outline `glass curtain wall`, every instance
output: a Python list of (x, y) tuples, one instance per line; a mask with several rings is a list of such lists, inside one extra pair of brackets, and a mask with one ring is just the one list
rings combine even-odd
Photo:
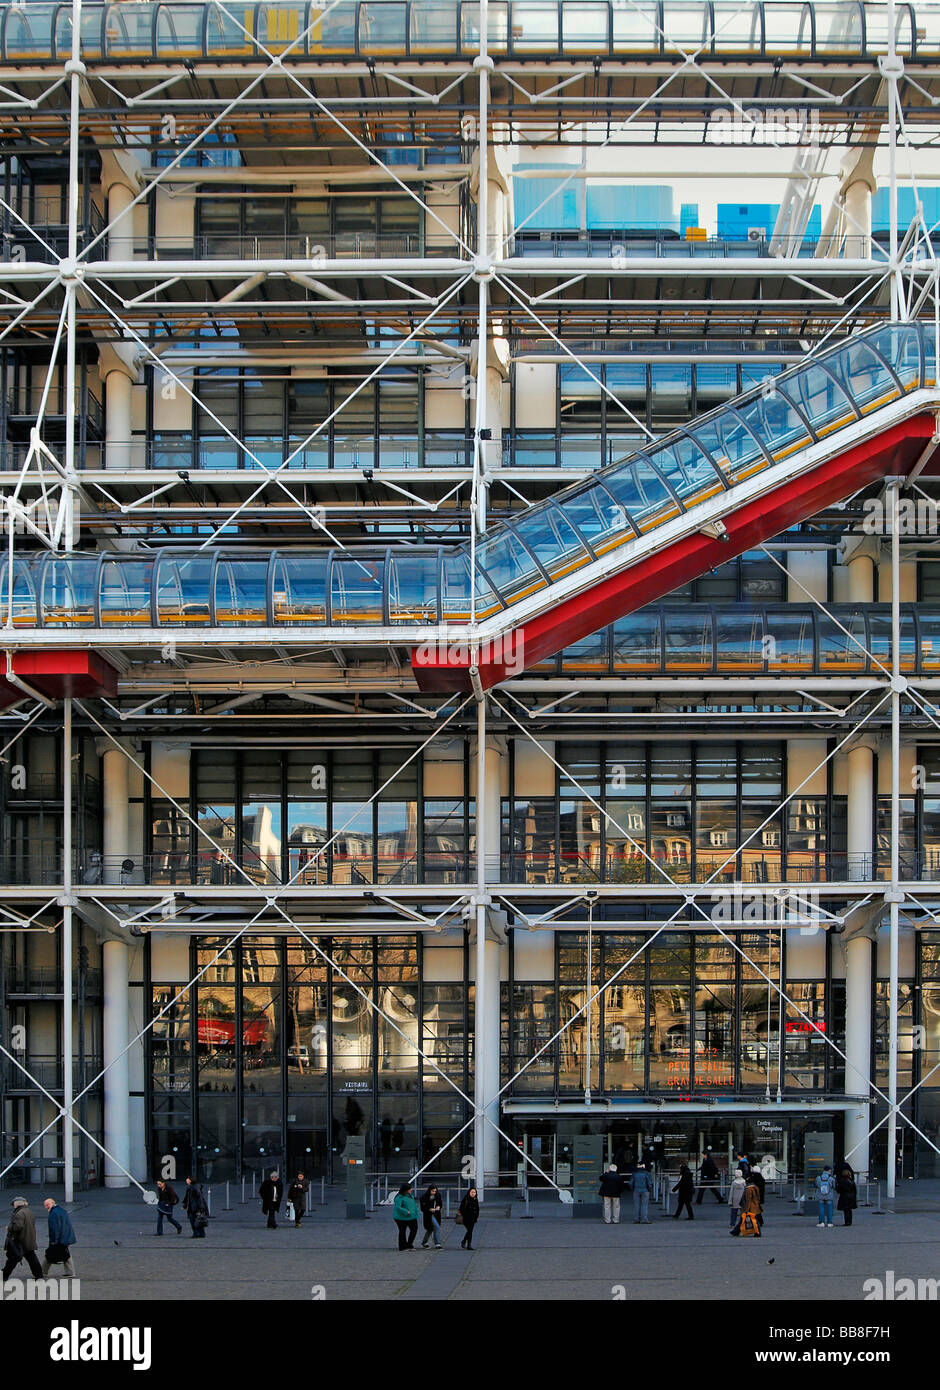
[[(164, 1171), (168, 1154), (180, 1179), (194, 1171), (202, 1181), (216, 1181), (281, 1165), (316, 1177), (337, 1174), (348, 1136), (364, 1136), (369, 1171), (400, 1173), (434, 1157), (437, 1170), (455, 1170), (468, 1147), (465, 1136), (449, 1141), (465, 1120), (464, 1104), (440, 1074), (448, 1076), (466, 1092), (469, 1084), (473, 994), (467, 990), (465, 947), (454, 947), (453, 963), (464, 979), (421, 986), (420, 942), (412, 936), (319, 938), (323, 954), (301, 938), (247, 938), (227, 948), (222, 938), (204, 938), (193, 945), (191, 969), (202, 974), (191, 989), (156, 980), (151, 984), (150, 1079), (150, 1153), (155, 1174)], [(436, 1065), (421, 1061), (421, 1046)]]

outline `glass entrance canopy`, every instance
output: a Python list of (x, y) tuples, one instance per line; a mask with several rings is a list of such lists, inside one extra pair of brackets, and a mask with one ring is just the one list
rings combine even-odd
[(934, 335), (919, 324), (893, 324), (864, 332), (774, 377), (676, 431), (519, 513), (517, 518), (493, 528), (475, 546), (294, 549), (256, 551), (226, 548), (97, 553), (24, 555), (0, 566), (0, 610), (19, 628), (233, 627), (420, 627), (489, 618), (698, 507), (823, 440), (839, 455), (839, 433), (918, 390), (936, 386)]

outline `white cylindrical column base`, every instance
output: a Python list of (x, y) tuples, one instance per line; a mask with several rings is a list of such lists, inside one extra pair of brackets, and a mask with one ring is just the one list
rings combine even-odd
[(106, 375), (105, 384), (106, 451), (105, 466), (109, 469), (120, 469), (127, 471), (131, 465), (132, 409), (132, 383), (125, 371), (113, 370)]
[[(846, 978), (845, 1091), (848, 1096), (867, 1097), (870, 1093), (871, 1069), (872, 979), (873, 942), (868, 936), (859, 935), (849, 940), (845, 947)], [(857, 1108), (846, 1112), (844, 1155), (857, 1173), (869, 1169), (870, 1106), (863, 1100)]]
[(103, 795), (103, 837), (104, 881), (108, 883), (121, 883), (121, 864), (129, 854), (128, 760), (121, 749), (108, 748), (102, 757)]
[(872, 212), (872, 195), (871, 188), (867, 180), (859, 179), (849, 185), (844, 194), (843, 203), (845, 218), (845, 230), (844, 255), (848, 258), (869, 259), (871, 254)]
[(864, 881), (873, 877), (873, 859), (874, 755), (872, 749), (866, 745), (858, 745), (850, 749), (848, 756), (847, 829), (848, 879), (855, 881)]
[(133, 212), (130, 208), (135, 196), (129, 187), (121, 183), (113, 183), (107, 192), (107, 212), (109, 227), (107, 239), (108, 247), (108, 259), (114, 261), (127, 261), (133, 259), (134, 247)]
[(125, 1187), (129, 1185), (130, 1148), (128, 1038), (129, 993), (129, 951), (127, 945), (118, 941), (105, 941), (102, 950), (103, 972), (103, 1022), (104, 1106), (105, 1186), (111, 1188)]

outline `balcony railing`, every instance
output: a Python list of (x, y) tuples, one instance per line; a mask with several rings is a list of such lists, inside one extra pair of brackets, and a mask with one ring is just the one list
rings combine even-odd
[[(45, 996), (61, 995), (63, 991), (63, 982), (61, 971), (56, 967), (21, 966), (15, 965), (6, 968), (4, 976), (6, 994)], [(98, 969), (87, 969), (80, 971), (76, 969), (73, 976), (73, 989), (77, 992), (80, 985), (87, 997), (98, 997), (102, 988), (102, 972)]]
[[(800, 884), (886, 881), (890, 874), (888, 852), (874, 856), (817, 850), (692, 850), (680, 855), (601, 850), (587, 847), (583, 850), (507, 850), (487, 863), (487, 880), (493, 882), (561, 884), (666, 885), (671, 881), (682, 884)], [(286, 868), (277, 854), (265, 859), (244, 854), (240, 867), (208, 848), (194, 853), (152, 853), (125, 860), (92, 858), (76, 864), (74, 883), (84, 886), (213, 886), (235, 888), (334, 885), (346, 886), (467, 883), (473, 875), (473, 860), (460, 855), (426, 855), (423, 864), (417, 854), (328, 853), (301, 865), (293, 853)], [(16, 885), (49, 885), (62, 883), (60, 857), (33, 860), (0, 860), (0, 883)], [(920, 851), (902, 849), (899, 874), (904, 881), (940, 882), (940, 844)], [(55, 972), (7, 973), (7, 992), (61, 993), (61, 977)], [(101, 987), (99, 972), (87, 971), (84, 986), (89, 993)], [(637, 832), (637, 844), (645, 844), (645, 832)]]
[[(64, 1082), (64, 1068), (61, 1058), (53, 1056), (23, 1057), (22, 1063), (29, 1075), (5, 1058), (0, 1064), (0, 1075), (4, 1089), (8, 1092), (35, 1092), (39, 1087), (52, 1092), (62, 1091)], [(83, 1090), (100, 1074), (103, 1065), (100, 1057), (86, 1057), (83, 1064), (75, 1062), (73, 1066), (73, 1093)]]

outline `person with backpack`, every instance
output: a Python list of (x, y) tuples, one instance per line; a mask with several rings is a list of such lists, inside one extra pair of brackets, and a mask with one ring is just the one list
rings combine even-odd
[(695, 1190), (694, 1178), (691, 1171), (686, 1163), (681, 1163), (678, 1180), (671, 1191), (677, 1194), (677, 1209), (673, 1218), (678, 1220), (684, 1206), (687, 1211), (687, 1220), (694, 1220), (694, 1215), (692, 1208), (692, 1200)]
[(857, 1206), (857, 1189), (851, 1169), (846, 1165), (841, 1171), (835, 1187), (838, 1195), (837, 1209), (843, 1212), (844, 1226), (851, 1226), (853, 1221), (853, 1212)]
[(819, 1220), (817, 1224), (818, 1228), (833, 1226), (833, 1196), (835, 1189), (835, 1185), (831, 1168), (827, 1164), (814, 1182), (818, 1198)]
[(164, 1180), (158, 1180), (157, 1185), (157, 1226), (156, 1237), (162, 1237), (164, 1217), (175, 1227), (178, 1235), (182, 1234), (182, 1226), (173, 1215), (173, 1207), (178, 1204), (179, 1199), (174, 1189)]
[(76, 1243), (76, 1237), (68, 1212), (51, 1198), (46, 1198), (43, 1205), (47, 1213), (49, 1245), (46, 1250), (42, 1264), (42, 1278), (48, 1277), (50, 1265), (63, 1264), (65, 1277), (75, 1277), (75, 1269), (70, 1247)]
[(400, 1188), (393, 1205), (393, 1216), (398, 1229), (398, 1251), (413, 1250), (418, 1226), (419, 1207), (413, 1195), (411, 1183), (406, 1182)]
[(600, 1178), (599, 1193), (603, 1200), (603, 1219), (605, 1224), (620, 1224), (620, 1211), (621, 1197), (624, 1185), (624, 1180), (619, 1174), (616, 1163), (612, 1163)]
[(443, 1208), (442, 1198), (437, 1185), (431, 1184), (424, 1194), (420, 1202), (420, 1208), (423, 1216), (424, 1238), (421, 1244), (421, 1248), (427, 1248), (428, 1242), (433, 1236), (434, 1248), (438, 1250), (442, 1248), (441, 1237), (441, 1220)]

